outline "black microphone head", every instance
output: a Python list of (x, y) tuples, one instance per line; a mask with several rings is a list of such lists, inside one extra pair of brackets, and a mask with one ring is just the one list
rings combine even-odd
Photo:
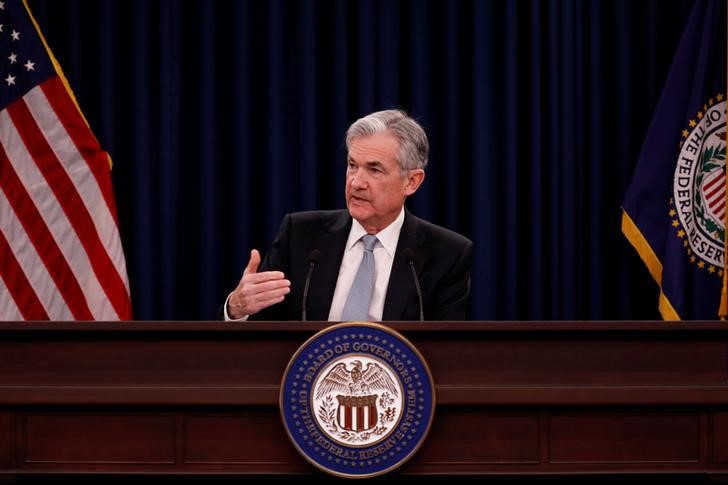
[(416, 261), (415, 255), (413, 250), (412, 249), (408, 247), (403, 250), (403, 255), (405, 259), (405, 261), (409, 264), (414, 264)]
[(310, 264), (316, 264), (320, 258), (321, 254), (321, 253), (318, 249), (314, 249), (309, 253), (308, 258), (309, 265)]

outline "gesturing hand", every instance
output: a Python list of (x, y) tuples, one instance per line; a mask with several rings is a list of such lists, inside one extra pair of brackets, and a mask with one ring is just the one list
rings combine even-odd
[(257, 272), (261, 259), (259, 252), (253, 248), (249, 260), (239, 284), (229, 297), (227, 311), (230, 318), (239, 319), (256, 313), (267, 307), (281, 302), (290, 291), (290, 280), (286, 279), (284, 273), (276, 271)]

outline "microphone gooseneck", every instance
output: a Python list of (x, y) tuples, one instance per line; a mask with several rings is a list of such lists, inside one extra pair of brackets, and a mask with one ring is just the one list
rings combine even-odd
[(411, 248), (405, 248), (403, 252), (404, 257), (411, 270), (418, 298), (419, 306), (419, 320), (424, 322), (424, 312), (423, 299), (419, 282), (414, 265), (415, 265), (416, 260), (414, 252)]
[(313, 249), (309, 254), (307, 259), (309, 266), (305, 282), (302, 301), (302, 322), (307, 320), (306, 310), (308, 293), (309, 291), (310, 281), (312, 274), (313, 270), (317, 264), (321, 254), (318, 249)]

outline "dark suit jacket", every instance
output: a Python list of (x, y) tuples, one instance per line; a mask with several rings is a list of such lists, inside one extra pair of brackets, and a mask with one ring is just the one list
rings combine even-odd
[[(383, 320), (419, 320), (419, 304), (411, 270), (403, 255), (404, 248), (411, 248), (416, 258), (415, 267), (421, 287), (424, 304), (424, 319), (429, 320), (467, 320), (473, 242), (461, 235), (418, 218), (406, 211), (394, 259), (383, 311)], [(271, 249), (260, 264), (259, 271), (281, 270), (291, 282), (291, 292), (284, 301), (251, 316), (250, 320), (301, 320), (304, 285), (309, 266), (309, 255), (314, 248), (320, 251), (319, 260), (312, 272), (307, 301), (307, 320), (327, 320), (352, 219), (347, 210), (301, 212), (286, 215)]]

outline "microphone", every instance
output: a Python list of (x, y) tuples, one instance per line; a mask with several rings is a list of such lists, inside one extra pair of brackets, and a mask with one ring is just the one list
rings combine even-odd
[(414, 252), (410, 247), (404, 249), (403, 254), (405, 259), (411, 270), (418, 298), (419, 306), (419, 317), (420, 321), (424, 321), (424, 314), (423, 299), (419, 282), (414, 265), (415, 265), (416, 260)]
[(309, 269), (305, 281), (302, 303), (302, 322), (307, 320), (306, 314), (306, 310), (307, 300), (311, 276), (314, 268), (317, 264), (319, 260), (321, 253), (318, 249), (313, 249), (309, 254), (307, 259), (309, 264)]

